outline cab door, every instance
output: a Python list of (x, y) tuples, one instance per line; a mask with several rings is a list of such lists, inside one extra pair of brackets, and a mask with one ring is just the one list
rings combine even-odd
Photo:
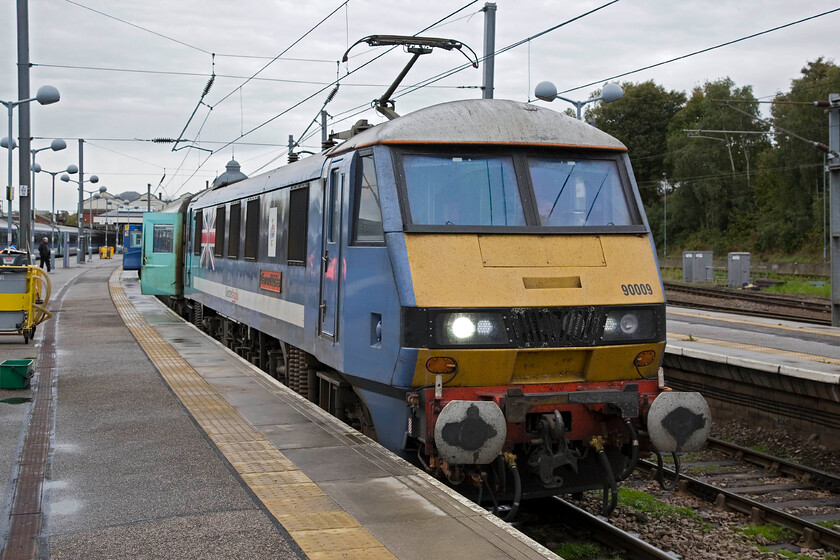
[(178, 213), (144, 213), (142, 236), (141, 293), (148, 295), (183, 295), (183, 281), (182, 277), (183, 263), (183, 215)]
[(322, 247), (322, 258), (320, 296), (320, 325), (319, 332), (321, 336), (333, 340), (338, 338), (337, 326), (342, 262), (341, 257), (342, 200), (345, 178), (345, 174), (336, 166), (331, 168), (324, 186), (324, 203)]

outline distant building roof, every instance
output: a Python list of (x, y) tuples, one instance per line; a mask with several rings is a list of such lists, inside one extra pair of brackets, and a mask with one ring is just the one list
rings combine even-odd
[(213, 182), (211, 189), (219, 188), (248, 178), (245, 174), (240, 171), (240, 164), (236, 161), (232, 159), (226, 164), (226, 171), (217, 177)]

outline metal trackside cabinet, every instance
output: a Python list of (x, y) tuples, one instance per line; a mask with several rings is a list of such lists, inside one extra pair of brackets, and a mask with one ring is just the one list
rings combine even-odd
[(714, 282), (713, 251), (683, 251), (683, 281), (692, 283)]
[(739, 288), (744, 286), (750, 284), (750, 253), (746, 252), (730, 252), (728, 255), (728, 287), (733, 288)]

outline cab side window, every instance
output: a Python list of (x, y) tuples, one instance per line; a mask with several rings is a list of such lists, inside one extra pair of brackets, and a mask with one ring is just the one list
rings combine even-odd
[(379, 192), (372, 153), (360, 156), (355, 187), (355, 200), (353, 234), (353, 243), (362, 245), (371, 244), (379, 245), (384, 243), (384, 235)]

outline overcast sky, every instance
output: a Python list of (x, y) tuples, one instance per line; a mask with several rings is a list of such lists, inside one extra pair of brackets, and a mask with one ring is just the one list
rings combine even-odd
[[(62, 101), (50, 106), (31, 105), (32, 136), (34, 149), (47, 146), (52, 137), (66, 138), (69, 148), (61, 152), (40, 151), (36, 161), (52, 172), (78, 162), (78, 138), (85, 138), (84, 163), (86, 174), (97, 174), (109, 192), (144, 191), (148, 182), (166, 198), (200, 190), (235, 156), (248, 176), (284, 164), (289, 134), (297, 140), (317, 115), (337, 77), (342, 77), (340, 90), (328, 106), (330, 130), (342, 130), (363, 117), (374, 123), (383, 121), (368, 105), (383, 93), (410, 57), (399, 48), (355, 71), (388, 48), (354, 47), (348, 64), (336, 64), (348, 46), (364, 36), (375, 34), (413, 35), (459, 9), (465, 8), (423, 35), (451, 38), (465, 43), (481, 56), (483, 50), (484, 2), (429, 0), (421, 2), (354, 0), (236, 0), (121, 1), (105, 0), (29, 0), (31, 95), (44, 83), (58, 87)], [(496, 57), (495, 97), (528, 101), (537, 82), (550, 79), (567, 98), (587, 99), (606, 79), (840, 8), (838, 1), (747, 0), (620, 0)], [(688, 92), (706, 81), (729, 77), (739, 86), (750, 85), (759, 99), (787, 90), (806, 62), (822, 56), (834, 61), (840, 44), (840, 11), (740, 42), (620, 78), (632, 82), (652, 80), (668, 89)], [(503, 48), (603, 6), (609, 1), (496, 0), (496, 49)], [(395, 100), (401, 114), (438, 102), (480, 97), (482, 71), (470, 68)], [(17, 100), (15, 1), (6, 0), (0, 8), (0, 100)], [(421, 58), (402, 84), (408, 87), (466, 62), (461, 53), (438, 50)], [(77, 192), (71, 184), (56, 181), (56, 208), (75, 211)], [(36, 179), (35, 206), (48, 211), (50, 176), (42, 173)], [(186, 125), (181, 146), (195, 145), (204, 148), (172, 151), (172, 144), (152, 144), (149, 139), (178, 137)], [(313, 125), (302, 149), (319, 150), (320, 128)], [(197, 105), (214, 67), (216, 79), (202, 106)], [(250, 81), (245, 81), (285, 50), (289, 50)], [(553, 108), (563, 111), (570, 105), (555, 100)], [(16, 190), (18, 165), (16, 152), (13, 166)], [(6, 184), (6, 153), (0, 165)], [(3, 117), (0, 136), (6, 136), (7, 122)]]

